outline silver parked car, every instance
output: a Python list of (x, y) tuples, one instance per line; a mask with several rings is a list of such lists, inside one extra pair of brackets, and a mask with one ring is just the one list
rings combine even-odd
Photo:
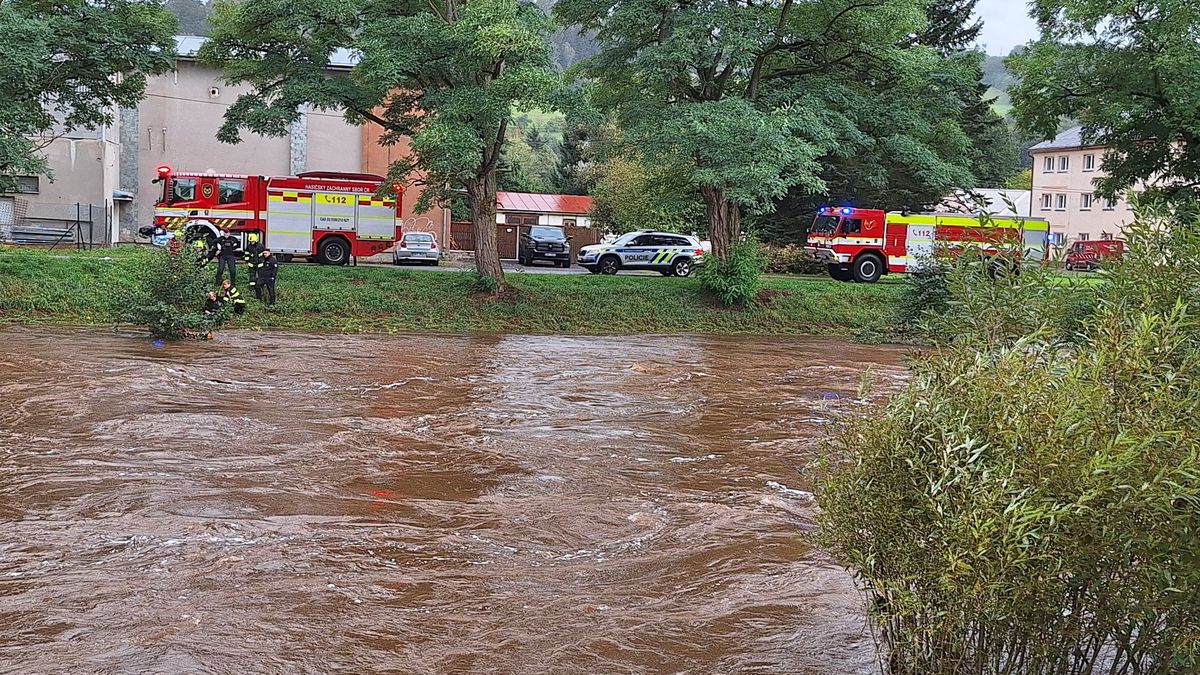
[(441, 249), (434, 234), (425, 232), (406, 232), (394, 249), (394, 264), (412, 263), (438, 266), (441, 256)]

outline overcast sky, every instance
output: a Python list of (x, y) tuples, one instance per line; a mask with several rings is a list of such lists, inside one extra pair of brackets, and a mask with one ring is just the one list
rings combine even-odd
[(1016, 46), (1038, 37), (1038, 32), (1035, 22), (1028, 15), (1028, 8), (1024, 0), (981, 0), (977, 6), (977, 11), (984, 21), (980, 42), (986, 49), (987, 53), (997, 55), (1006, 55)]

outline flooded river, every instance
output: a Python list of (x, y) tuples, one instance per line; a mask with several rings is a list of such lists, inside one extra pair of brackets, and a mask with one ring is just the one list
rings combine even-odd
[(147, 339), (96, 332), (6, 329), (0, 333), (0, 659), (5, 673), (142, 673), (861, 673), (872, 668), (870, 641), (848, 575), (803, 541), (815, 515), (804, 466), (818, 455), (833, 415), (854, 406), (865, 381), (885, 393), (903, 377), (902, 351), (816, 340), (712, 337), (342, 336), (224, 333), (213, 344), (152, 345)]

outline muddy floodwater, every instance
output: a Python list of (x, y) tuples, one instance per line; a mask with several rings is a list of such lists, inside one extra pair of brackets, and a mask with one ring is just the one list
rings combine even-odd
[(816, 513), (805, 466), (817, 457), (836, 414), (864, 406), (860, 393), (894, 391), (904, 376), (903, 350), (819, 340), (739, 337), (315, 336), (226, 332), (213, 343), (156, 346), (144, 338), (101, 331), (0, 329), (0, 668), (13, 673), (859, 673), (872, 671), (871, 643), (849, 576), (805, 542)]

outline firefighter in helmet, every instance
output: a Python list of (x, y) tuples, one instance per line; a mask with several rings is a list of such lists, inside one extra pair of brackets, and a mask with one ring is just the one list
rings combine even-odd
[(247, 237), (248, 243), (242, 254), (248, 268), (250, 290), (258, 300), (262, 300), (262, 289), (258, 284), (259, 272), (263, 266), (263, 252), (266, 248), (260, 241), (260, 235), (256, 232), (252, 232)]
[(238, 238), (232, 236), (227, 228), (221, 228), (221, 234), (216, 240), (218, 265), (216, 277), (216, 283), (220, 284), (225, 270), (228, 269), (230, 281), (236, 284), (236, 261), (241, 244)]
[(224, 303), (230, 303), (235, 314), (241, 316), (245, 311), (247, 301), (242, 296), (240, 292), (229, 279), (222, 281), (221, 290), (221, 301)]

